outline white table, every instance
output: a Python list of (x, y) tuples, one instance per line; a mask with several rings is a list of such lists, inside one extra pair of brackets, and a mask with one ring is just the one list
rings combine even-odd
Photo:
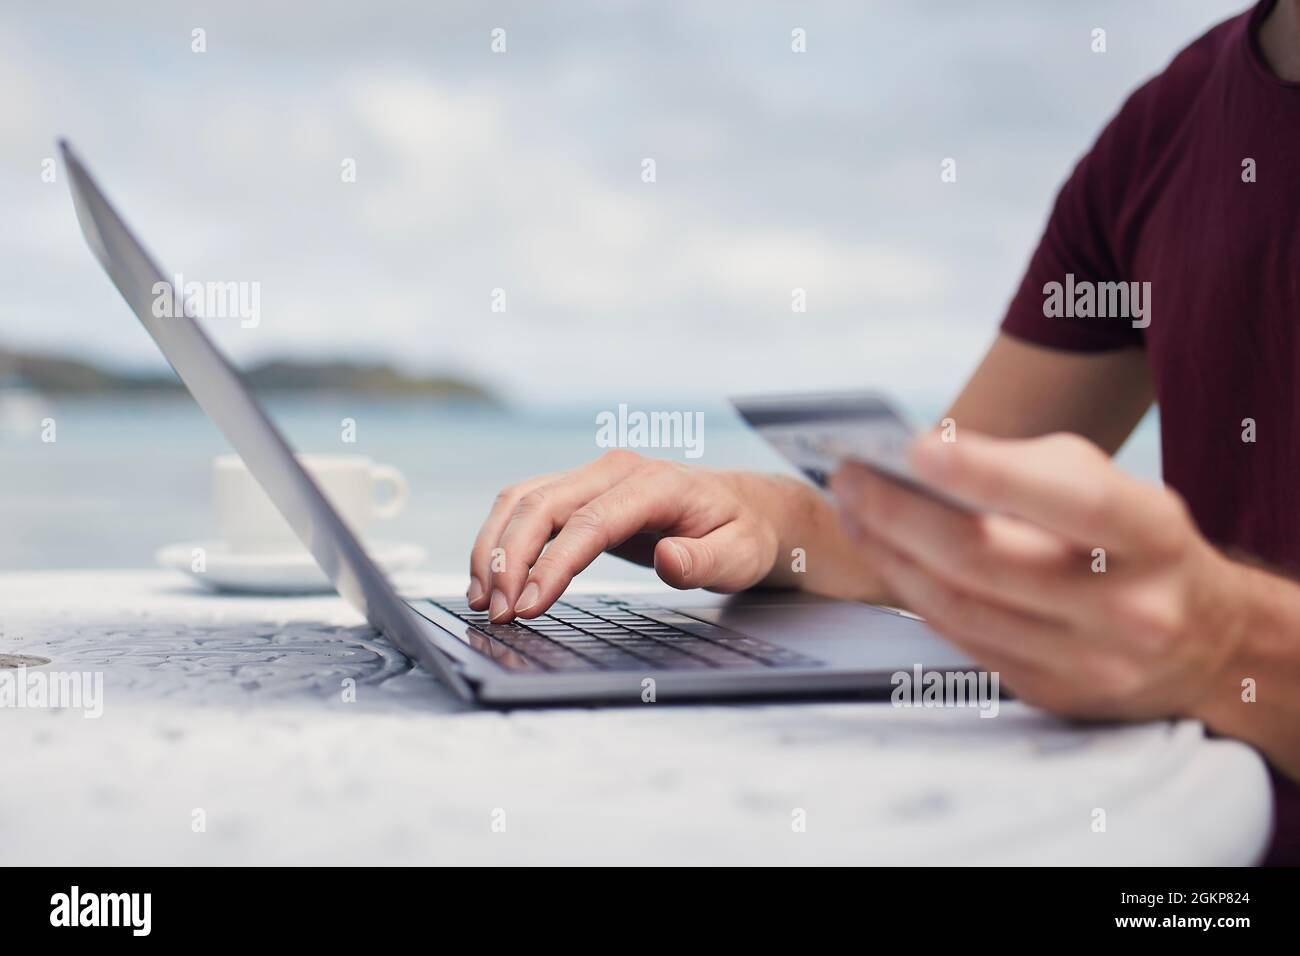
[[(1263, 855), (1272, 810), (1264, 765), (1252, 749), (1235, 742), (1207, 739), (1194, 721), (1092, 729), (1070, 726), (1019, 704), (1005, 705), (996, 719), (979, 719), (973, 709), (909, 710), (863, 703), (541, 710), (508, 713), (466, 710), (371, 631), (339, 598), (240, 598), (206, 594), (171, 572), (91, 572), (0, 575), (0, 653), (49, 657), (48, 669), (104, 672), (104, 714), (95, 720), (71, 710), (0, 709), (4, 757), (0, 783), (0, 864), (231, 863), (892, 863), (1247, 864)], [(460, 591), (464, 580), (445, 576), (407, 582), (429, 593)], [(357, 701), (345, 704), (340, 687), (347, 676), (357, 680)], [(1106, 832), (1093, 832), (1096, 809), (1105, 810)]]

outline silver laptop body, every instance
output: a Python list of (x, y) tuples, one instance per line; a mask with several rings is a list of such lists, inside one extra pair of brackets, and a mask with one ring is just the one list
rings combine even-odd
[(799, 593), (751, 593), (724, 598), (697, 591), (568, 598), (539, 621), (499, 626), (468, 610), (463, 597), (420, 599), (401, 598), (299, 463), (285, 439), (193, 316), (155, 317), (155, 285), (169, 281), (108, 202), (70, 145), (61, 141), (78, 221), (92, 252), (201, 408), (216, 424), (341, 595), (401, 651), (424, 666), (463, 699), (493, 703), (642, 702), (651, 687), (656, 701), (734, 697), (885, 694), (899, 670), (970, 670), (976, 666), (919, 621), (885, 608), (822, 599)]

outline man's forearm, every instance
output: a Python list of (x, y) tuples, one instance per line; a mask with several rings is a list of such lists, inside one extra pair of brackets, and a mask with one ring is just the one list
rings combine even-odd
[(1300, 781), (1300, 584), (1245, 564), (1232, 565), (1239, 578), (1234, 588), (1241, 598), (1235, 602), (1233, 626), (1238, 628), (1237, 652), (1229, 659), (1194, 714), (1218, 733), (1250, 742), (1287, 775)]

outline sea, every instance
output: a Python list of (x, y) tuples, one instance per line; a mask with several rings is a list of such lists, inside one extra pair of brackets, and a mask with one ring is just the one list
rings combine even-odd
[[(9, 424), (0, 431), (0, 571), (151, 567), (161, 546), (213, 540), (212, 460), (231, 450), (221, 434), (190, 399), (170, 398), (41, 399), (39, 421), (52, 420), (53, 429)], [(499, 488), (528, 477), (574, 467), (599, 456), (597, 415), (617, 409), (594, 404), (564, 403), (525, 408), (452, 403), (430, 399), (377, 400), (334, 396), (274, 398), (266, 405), (297, 451), (322, 454), (357, 454), (399, 468), (409, 480), (412, 495), (403, 515), (372, 530), (375, 538), (418, 543), (427, 550), (430, 571), (465, 571), (473, 539)], [(692, 462), (705, 467), (755, 469), (791, 474), (791, 470), (723, 404), (692, 408), (703, 413), (702, 454)], [(1120, 464), (1133, 473), (1156, 480), (1160, 474), (1158, 421), (1153, 413), (1142, 423), (1119, 456)], [(651, 573), (606, 555), (589, 572), (603, 579), (638, 580)], [(942, 410), (917, 402), (907, 406), (917, 421), (937, 420)], [(680, 410), (681, 403), (645, 401), (630, 406), (646, 410)], [(685, 460), (684, 449), (645, 449), (646, 454)]]

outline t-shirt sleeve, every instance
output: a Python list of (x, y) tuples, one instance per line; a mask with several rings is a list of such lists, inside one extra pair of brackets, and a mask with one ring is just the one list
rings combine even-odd
[(1076, 288), (1079, 282), (1103, 283), (1132, 280), (1116, 252), (1116, 224), (1120, 219), (1128, 185), (1142, 141), (1140, 119), (1142, 90), (1138, 91), (1107, 126), (1089, 152), (1079, 162), (1057, 196), (1044, 231), (1022, 281), (1009, 306), (1001, 326), (1003, 332), (1038, 345), (1074, 351), (1101, 351), (1144, 345), (1143, 332), (1124, 317), (1081, 317), (1045, 314), (1049, 283), (1066, 284), (1068, 273), (1073, 275)]

